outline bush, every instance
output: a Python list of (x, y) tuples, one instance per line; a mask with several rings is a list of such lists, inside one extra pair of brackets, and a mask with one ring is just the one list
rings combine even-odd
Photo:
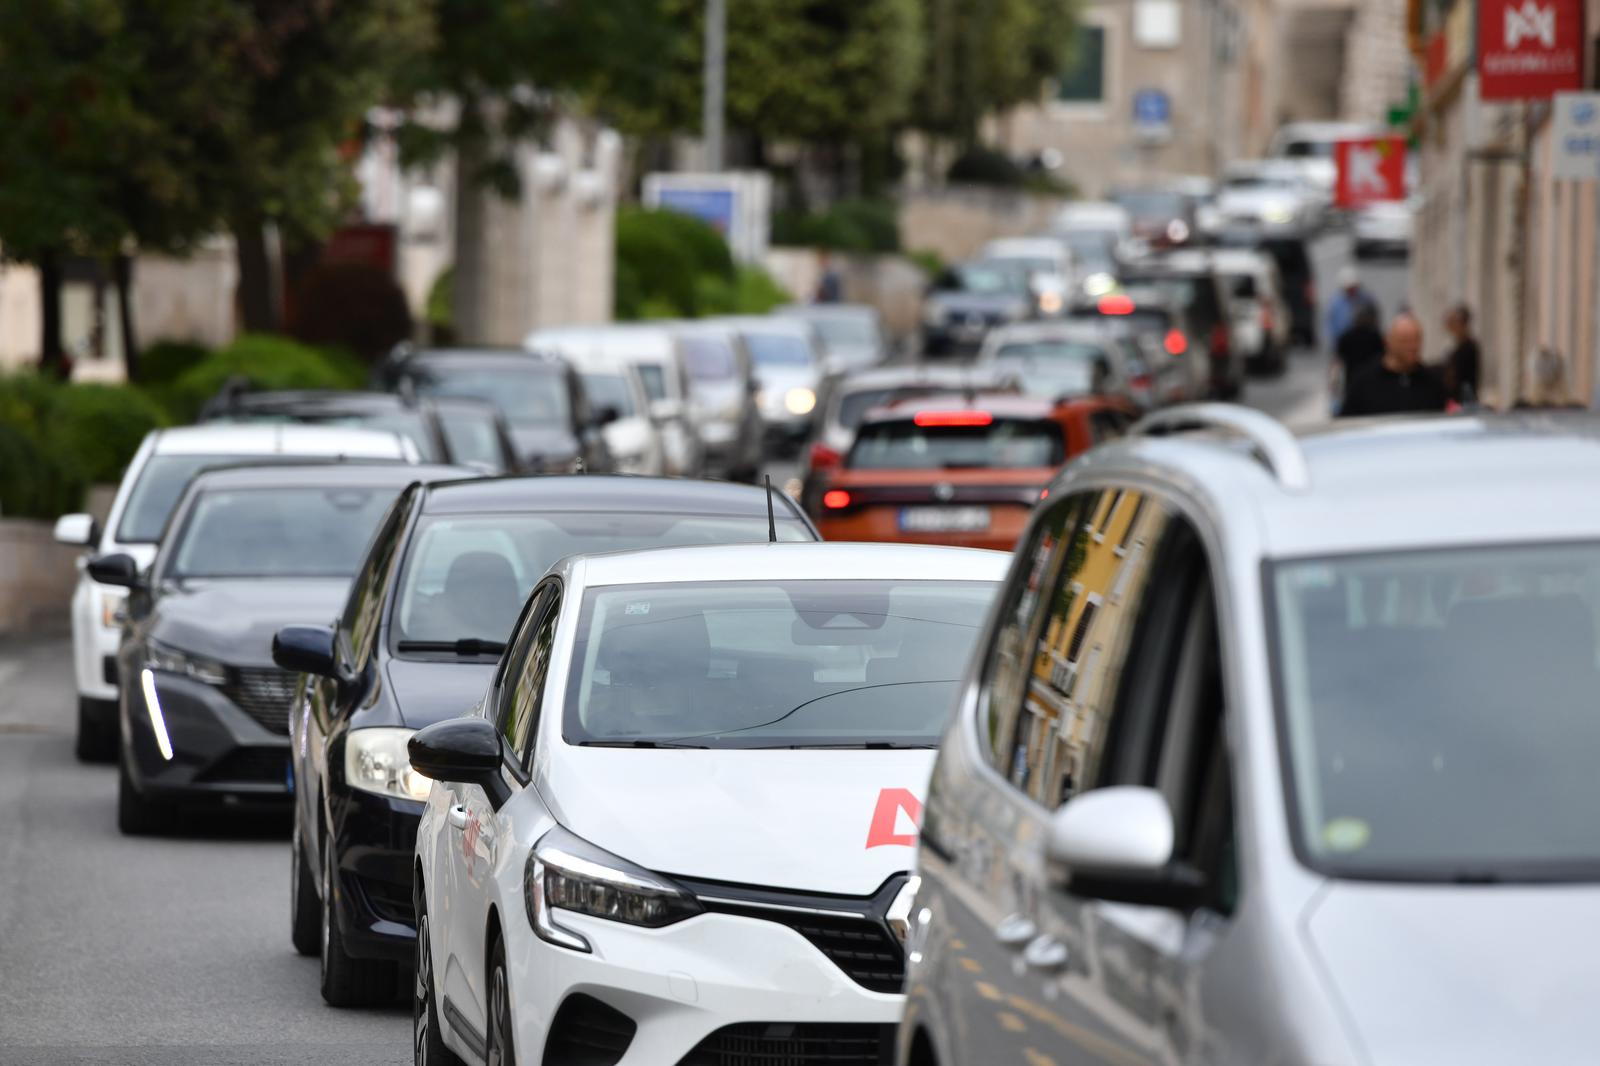
[(715, 229), (700, 219), (672, 210), (644, 211), (650, 221), (690, 256), (696, 274), (732, 280), (735, 272), (735, 266), (730, 249), (724, 237)]
[(32, 373), (0, 377), (0, 508), (5, 514), (49, 519), (80, 507), (85, 484), (117, 480), (147, 433), (164, 422), (163, 412), (139, 390), (123, 385), (65, 385)]
[(453, 320), (453, 266), (447, 266), (435, 279), (429, 290), (425, 312), (425, 319), (429, 327), (429, 342), (437, 345), (449, 343), (454, 337)]
[(775, 212), (772, 221), (772, 241), (777, 245), (811, 247), (858, 253), (893, 253), (900, 249), (898, 214), (892, 202), (878, 200), (846, 200), (822, 212), (807, 213)]
[(1019, 187), (1024, 183), (1026, 176), (1022, 167), (1005, 153), (983, 147), (974, 147), (961, 154), (950, 164), (946, 176), (950, 182), (1009, 187)]
[(38, 444), (32, 436), (15, 426), (0, 421), (0, 513), (7, 517), (35, 518), (48, 520), (81, 508), (85, 487), (82, 476), (51, 451)]
[(907, 253), (909, 259), (930, 279), (937, 278), (944, 272), (946, 264), (938, 252), (930, 249), (918, 249)]
[(113, 385), (81, 384), (58, 389), (48, 419), (44, 441), (49, 448), (67, 459), (89, 484), (118, 482), (145, 435), (166, 422), (165, 413), (151, 398), (134, 388)]
[(372, 366), (388, 355), (397, 344), (412, 338), (413, 322), (404, 291), (387, 271), (367, 263), (338, 262), (321, 264), (307, 271), (294, 291), (287, 333), (308, 345), (337, 348), (352, 353)]
[[(642, 317), (646, 305), (671, 307), (674, 315), (691, 316), (697, 313), (697, 265), (705, 251), (693, 246), (694, 239), (684, 240), (687, 229), (679, 224), (675, 213), (623, 207), (617, 214), (615, 236), (617, 282), (614, 297), (617, 318), (629, 319)], [(707, 232), (717, 236), (709, 227), (696, 223)]]
[(157, 342), (144, 349), (139, 358), (139, 383), (146, 386), (162, 386), (172, 383), (184, 372), (204, 359), (211, 353), (209, 349), (197, 343), (170, 340)]
[(703, 314), (764, 314), (779, 306), (793, 302), (793, 296), (786, 290), (765, 270), (753, 265), (742, 265), (737, 268), (735, 278), (731, 284), (716, 278), (700, 277), (699, 303)]
[(352, 389), (364, 386), (368, 370), (358, 359), (334, 349), (314, 348), (287, 338), (267, 335), (245, 335), (211, 355), (179, 377), (168, 394), (169, 412), (176, 421), (192, 421), (204, 403), (233, 378), (243, 379), (254, 389)]

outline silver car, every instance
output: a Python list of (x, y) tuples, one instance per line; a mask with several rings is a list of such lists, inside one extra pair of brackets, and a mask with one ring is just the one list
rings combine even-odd
[(719, 317), (708, 321), (723, 324), (737, 331), (744, 340), (759, 387), (756, 400), (765, 428), (768, 450), (783, 454), (795, 453), (810, 433), (814, 423), (825, 358), (815, 326), (797, 315)]
[(1155, 406), (1158, 393), (1150, 356), (1130, 332), (1115, 325), (1116, 320), (1078, 319), (1059, 321), (1019, 323), (990, 331), (976, 359), (976, 366), (1017, 381), (1025, 393), (1050, 399), (1094, 395), (1123, 397), (1144, 410)]
[(1590, 937), (1600, 918), (1600, 715), (1595, 708), (1600, 580), (1600, 436), (1591, 423), (1550, 417), (1416, 418), (1357, 424), (1299, 440), (1265, 414), (1205, 404), (1151, 415), (1127, 440), (1096, 449), (1057, 478), (1022, 539), (958, 699), (924, 803), (918, 891), (908, 916), (908, 1006), (897, 1047), (901, 1065), (1024, 1063), (1317, 1066), (1592, 1062), (1600, 973)]

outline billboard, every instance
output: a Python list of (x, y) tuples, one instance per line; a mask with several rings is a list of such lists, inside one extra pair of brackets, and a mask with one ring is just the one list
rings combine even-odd
[(1555, 93), (1582, 88), (1583, 9), (1581, 0), (1480, 0), (1478, 32), (1478, 66), (1480, 98), (1493, 101), (1550, 99)]

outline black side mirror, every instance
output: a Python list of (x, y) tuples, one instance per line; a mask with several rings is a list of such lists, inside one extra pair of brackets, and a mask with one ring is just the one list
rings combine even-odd
[(593, 421), (596, 426), (604, 426), (617, 421), (622, 416), (620, 411), (616, 406), (606, 405), (597, 408), (593, 415)]
[(133, 589), (141, 587), (142, 583), (137, 562), (127, 554), (118, 553), (95, 558), (89, 561), (86, 571), (92, 580), (105, 585)]
[(444, 720), (420, 730), (408, 741), (408, 752), (412, 768), (423, 776), (445, 783), (476, 784), (484, 789), (493, 808), (497, 810), (510, 798), (511, 793), (502, 776), (503, 740), (494, 724), (482, 718), (472, 716)]
[(334, 630), (329, 626), (291, 625), (282, 628), (275, 634), (272, 644), (272, 657), (276, 665), (289, 671), (336, 679), (338, 671), (334, 650)]

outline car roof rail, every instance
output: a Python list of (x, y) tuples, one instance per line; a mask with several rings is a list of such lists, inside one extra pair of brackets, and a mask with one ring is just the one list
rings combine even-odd
[(1284, 424), (1268, 414), (1236, 404), (1214, 403), (1198, 403), (1176, 406), (1148, 414), (1131, 428), (1130, 434), (1136, 436), (1157, 436), (1199, 429), (1228, 431), (1249, 441), (1256, 455), (1282, 487), (1291, 491), (1304, 491), (1310, 488), (1310, 470), (1296, 437)]

